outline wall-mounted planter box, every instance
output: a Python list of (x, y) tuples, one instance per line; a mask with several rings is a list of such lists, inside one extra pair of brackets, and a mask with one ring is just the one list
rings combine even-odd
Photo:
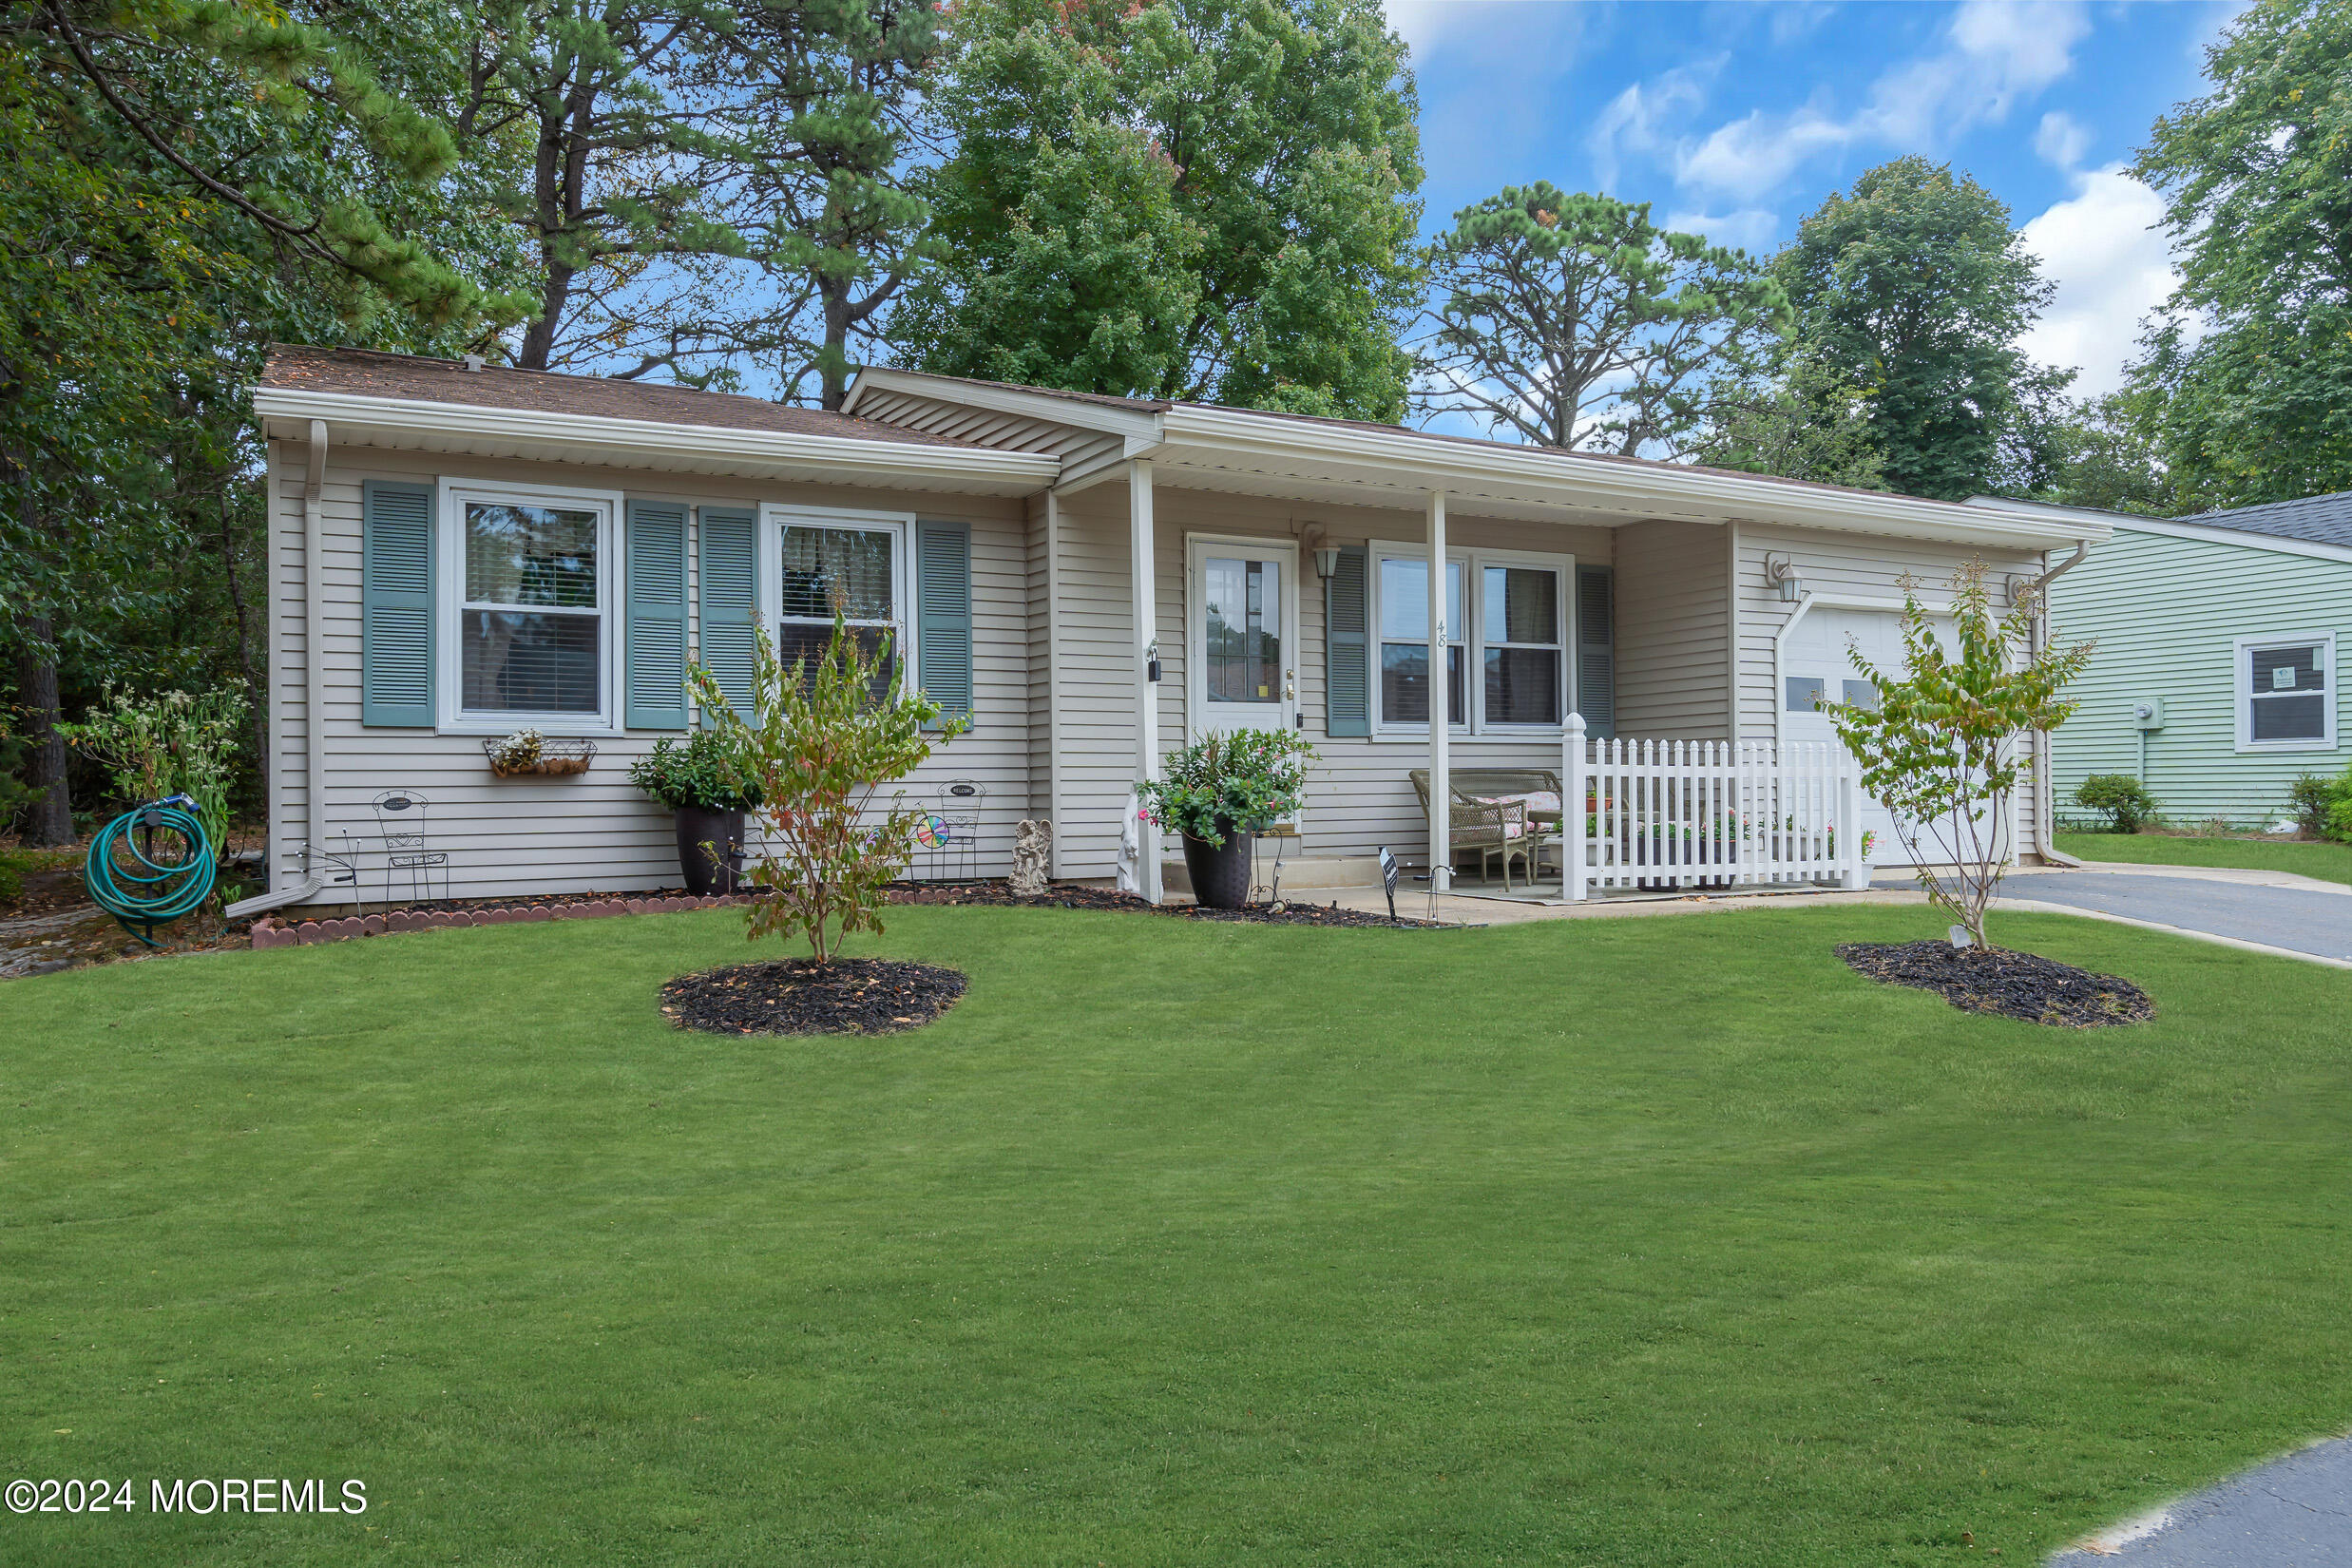
[(500, 761), (498, 752), (505, 744), (504, 738), (485, 737), (483, 745), (493, 774), (501, 777), (570, 775), (585, 773), (598, 750), (592, 740), (550, 738), (542, 740), (536, 760), (521, 763)]

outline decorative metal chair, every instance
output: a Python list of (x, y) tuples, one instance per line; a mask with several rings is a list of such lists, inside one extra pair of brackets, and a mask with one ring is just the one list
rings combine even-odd
[[(448, 851), (430, 850), (426, 838), (426, 816), (429, 801), (412, 790), (397, 789), (385, 791), (373, 798), (373, 804), (387, 856), (386, 903), (391, 904), (395, 874), (404, 870), (410, 874), (410, 898), (419, 901), (449, 897)], [(432, 891), (438, 872), (439, 893)]]
[(927, 851), (932, 880), (970, 881), (977, 872), (977, 850), (986, 792), (985, 786), (973, 779), (954, 779), (940, 787), (936, 794), (936, 808), (924, 826), (932, 834), (931, 841), (924, 846)]

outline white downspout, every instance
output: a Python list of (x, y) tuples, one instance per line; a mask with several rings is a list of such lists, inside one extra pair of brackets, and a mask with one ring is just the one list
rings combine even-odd
[[(2081, 862), (2055, 849), (2052, 832), (2055, 805), (2050, 774), (2052, 764), (2048, 733), (2037, 731), (2033, 738), (2036, 801), (2035, 851), (2047, 863), (2078, 868)], [(2049, 586), (2060, 576), (2084, 561), (2090, 553), (2088, 541), (2077, 540), (2072, 557), (2036, 579), (2030, 589), (2038, 596), (2032, 629), (2029, 654), (2037, 657), (2050, 644)]]
[(304, 554), (305, 696), (306, 840), (301, 880), (226, 907), (223, 917), (234, 920), (307, 901), (326, 885), (316, 859), (325, 847), (326, 760), (324, 741), (325, 675), (323, 668), (324, 584), (321, 502), (329, 432), (324, 420), (310, 420), (307, 460), (302, 498)]

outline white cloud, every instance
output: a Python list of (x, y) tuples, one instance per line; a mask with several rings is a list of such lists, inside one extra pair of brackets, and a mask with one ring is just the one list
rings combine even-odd
[(2076, 195), (2058, 202), (2023, 226), (2023, 239), (2057, 289), (2052, 305), (2019, 343), (2035, 361), (2079, 368), (2072, 391), (2076, 396), (2094, 397), (2117, 390), (2143, 321), (2170, 295), (2177, 281), (2159, 222), (2164, 207), (2157, 195), (2115, 164), (2074, 176)]
[(2036, 130), (2034, 144), (2036, 153), (2053, 165), (2071, 172), (2088, 153), (2092, 137), (2090, 130), (2064, 111), (2051, 111), (2043, 115)]
[(1611, 192), (1618, 182), (1621, 156), (1627, 153), (1658, 154), (1671, 148), (1673, 128), (1704, 104), (1708, 83), (1725, 62), (1719, 57), (1669, 70), (1647, 83), (1632, 83), (1604, 107), (1589, 135), (1598, 187)]
[(2088, 32), (2088, 14), (2076, 0), (1968, 0), (1956, 10), (1935, 51), (1892, 67), (1874, 81), (1862, 106), (1846, 117), (1834, 114), (1821, 94), (1795, 111), (1769, 116), (1759, 110), (1677, 150), (1675, 178), (1685, 185), (1754, 202), (1816, 155), (1858, 145), (1884, 145), (1903, 152), (1935, 150), (1975, 125), (2005, 120), (2017, 101), (2040, 91), (2071, 71), (2074, 47)]
[(1777, 214), (1764, 209), (1743, 209), (1717, 216), (1696, 211), (1676, 211), (1660, 221), (1660, 226), (1671, 231), (1697, 234), (1717, 244), (1739, 248), (1760, 257), (1769, 250), (1781, 224)]

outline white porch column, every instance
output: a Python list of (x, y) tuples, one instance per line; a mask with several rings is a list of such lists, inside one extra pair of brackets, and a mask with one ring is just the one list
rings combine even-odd
[(1572, 712), (1566, 719), (1561, 774), (1562, 870), (1564, 897), (1571, 902), (1582, 902), (1587, 896), (1587, 841), (1584, 826), (1583, 803), (1586, 794), (1587, 724), (1580, 713)]
[(1446, 655), (1448, 600), (1447, 585), (1445, 493), (1432, 490), (1427, 497), (1428, 584), (1428, 677), (1430, 740), (1430, 886), (1433, 894), (1449, 890), (1451, 867), (1450, 820), (1449, 717)]
[[(1156, 780), (1161, 775), (1157, 684), (1152, 681), (1150, 669), (1157, 648), (1157, 613), (1154, 561), (1154, 495), (1152, 468), (1148, 460), (1138, 459), (1130, 464), (1131, 557), (1131, 590), (1136, 638), (1136, 680), (1138, 708), (1138, 780)], [(1138, 871), (1141, 895), (1154, 905), (1162, 902), (1161, 833), (1146, 824), (1138, 827), (1139, 862)]]

